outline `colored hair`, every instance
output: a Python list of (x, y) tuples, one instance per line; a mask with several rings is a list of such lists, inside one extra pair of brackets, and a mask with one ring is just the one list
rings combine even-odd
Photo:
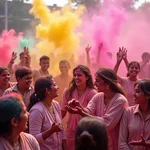
[(100, 119), (88, 117), (84, 117), (86, 118), (81, 119), (78, 124), (76, 131), (75, 142), (75, 150), (108, 150), (108, 140), (106, 128), (104, 124)]
[(23, 99), (19, 94), (15, 93), (12, 93), (5, 96), (2, 96), (0, 99), (0, 136), (3, 136), (4, 137), (9, 135), (12, 131), (11, 123), (11, 119), (16, 118), (18, 121), (20, 118), (20, 114), (22, 110), (21, 106), (22, 106)]
[[(88, 77), (88, 80), (86, 82), (87, 87), (94, 89), (94, 86), (92, 76), (90, 71), (88, 67), (84, 65), (79, 65), (73, 69), (73, 76), (75, 72), (75, 70), (79, 69), (83, 72), (86, 77)], [(70, 83), (69, 88), (66, 94), (68, 94), (65, 96), (69, 96), (71, 99), (72, 95), (72, 94), (75, 88), (77, 87), (73, 78), (72, 81)]]
[(108, 84), (110, 88), (113, 92), (120, 93), (123, 95), (125, 95), (122, 89), (118, 84), (117, 76), (115, 72), (111, 69), (106, 68), (102, 68), (100, 69), (95, 73), (99, 76), (97, 77), (103, 78), (101, 79), (105, 82), (104, 83)]
[(52, 76), (48, 76), (46, 77), (42, 77), (38, 79), (35, 83), (34, 90), (35, 88), (35, 92), (31, 95), (30, 100), (29, 107), (28, 105), (28, 109), (29, 111), (32, 107), (32, 106), (36, 104), (37, 102), (42, 101), (45, 99), (46, 95), (45, 96), (46, 89), (51, 89), (52, 83), (53, 83), (52, 80), (53, 79)]

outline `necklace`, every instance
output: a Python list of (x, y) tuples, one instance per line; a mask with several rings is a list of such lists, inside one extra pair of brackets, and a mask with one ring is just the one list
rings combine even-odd
[(83, 96), (87, 88), (86, 87), (84, 91), (79, 91), (77, 88), (78, 98), (82, 97), (82, 94)]

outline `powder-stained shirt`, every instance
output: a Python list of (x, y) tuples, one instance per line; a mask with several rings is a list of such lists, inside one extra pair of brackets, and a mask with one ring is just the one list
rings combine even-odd
[(134, 95), (133, 97), (134, 89), (134, 85), (137, 81), (141, 80), (139, 79), (136, 81), (132, 81), (128, 78), (121, 78), (121, 84), (127, 98), (129, 105), (130, 106), (134, 106), (135, 105), (134, 100)]
[(118, 150), (118, 144), (119, 126), (120, 122), (123, 112), (128, 105), (127, 99), (121, 94), (120, 93), (116, 93), (115, 95), (110, 101), (107, 105), (105, 105), (104, 100), (104, 93), (101, 92), (101, 93), (96, 94), (92, 99), (87, 106), (88, 113), (90, 113), (90, 114), (98, 117), (99, 119), (103, 120), (106, 125), (108, 133), (109, 145), (109, 150)]
[[(21, 132), (19, 136), (20, 138), (19, 142), (20, 141), (19, 145), (20, 143), (20, 148), (18, 149), (25, 150), (40, 150), (40, 149), (39, 145), (37, 141), (32, 135), (22, 132)], [(5, 138), (1, 137), (0, 138), (0, 150), (14, 150), (14, 149), (11, 145)]]
[(17, 84), (15, 84), (15, 85), (11, 87), (4, 91), (3, 95), (9, 94), (10, 93), (15, 92), (19, 94), (23, 97), (25, 105), (27, 106), (25, 107), (28, 107), (30, 100), (31, 95), (34, 93), (34, 89), (31, 85), (29, 88), (24, 94), (23, 96), (19, 91), (17, 86), (19, 85)]
[(56, 132), (51, 135), (46, 139), (44, 140), (42, 136), (42, 133), (51, 128), (53, 123), (56, 122), (56, 123), (60, 123), (62, 122), (62, 118), (60, 106), (57, 101), (53, 100), (51, 104), (52, 104), (54, 110), (54, 114), (50, 113), (46, 106), (41, 102), (36, 103), (31, 109), (30, 111), (29, 120), (29, 133), (33, 135), (37, 140), (39, 143), (41, 150), (62, 150), (62, 140), (67, 138), (66, 137), (63, 129), (61, 132)]
[(150, 114), (144, 119), (142, 116), (141, 112), (138, 105), (135, 106), (129, 107), (125, 110), (123, 115), (122, 118), (120, 126), (119, 139), (119, 150), (149, 150), (150, 148), (146, 148), (145, 146), (134, 146), (129, 144), (132, 140), (137, 141), (138, 141), (142, 138), (141, 137), (142, 134), (145, 140), (150, 142)]

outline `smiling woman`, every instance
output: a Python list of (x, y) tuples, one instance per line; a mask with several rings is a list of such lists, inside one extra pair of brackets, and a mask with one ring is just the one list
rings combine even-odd
[[(85, 107), (95, 94), (97, 93), (94, 87), (94, 86), (91, 73), (88, 67), (84, 65), (77, 65), (73, 70), (73, 78), (70, 84), (69, 88), (64, 91), (63, 96), (61, 103), (62, 116), (65, 117), (67, 111), (65, 107), (70, 100), (74, 99), (78, 99), (83, 106)], [(67, 121), (67, 126), (66, 130), (68, 149), (70, 150), (74, 150), (75, 137), (75, 133), (76, 129), (78, 123), (81, 118), (81, 116), (77, 115), (73, 116), (72, 114), (68, 114)]]
[(146, 79), (139, 81), (135, 84), (135, 90), (133, 96), (134, 94), (134, 100), (137, 105), (130, 107), (127, 108), (124, 112), (121, 122), (120, 126), (119, 143), (119, 150), (123, 150), (127, 149), (134, 150), (148, 150), (150, 147), (150, 104), (150, 80)]

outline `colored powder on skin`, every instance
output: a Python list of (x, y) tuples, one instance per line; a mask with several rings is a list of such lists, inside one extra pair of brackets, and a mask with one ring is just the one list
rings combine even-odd
[(1, 66), (5, 66), (5, 68), (8, 64), (10, 60), (12, 52), (15, 50), (16, 47), (17, 49), (19, 37), (20, 38), (22, 37), (22, 33), (20, 33), (17, 35), (15, 31), (15, 30), (12, 29), (8, 31), (5, 30), (1, 33), (0, 38), (0, 64)]
[(34, 14), (35, 18), (39, 19), (40, 21), (39, 25), (36, 28), (36, 37), (41, 40), (36, 44), (37, 52), (41, 55), (46, 55), (50, 56), (53, 52), (56, 57), (55, 56), (55, 61), (52, 61), (53, 58), (49, 58), (51, 59), (51, 63), (50, 72), (53, 74), (58, 74), (58, 62), (62, 59), (67, 59), (71, 61), (71, 65), (75, 65), (74, 62), (76, 60), (72, 60), (72, 59), (78, 51), (79, 47), (79, 45), (80, 33), (75, 31), (77, 27), (81, 24), (81, 20), (80, 17), (84, 11), (84, 7), (79, 7), (78, 9), (74, 10), (72, 9), (70, 5), (68, 5), (63, 8), (59, 10), (50, 11), (48, 7), (44, 4), (42, 0), (34, 0), (32, 10), (31, 8), (30, 13)]

